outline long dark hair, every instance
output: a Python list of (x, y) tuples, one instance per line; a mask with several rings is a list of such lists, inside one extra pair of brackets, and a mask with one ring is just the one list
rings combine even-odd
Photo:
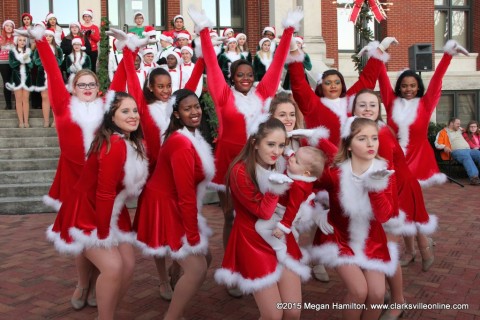
[[(325, 78), (332, 75), (336, 75), (340, 78), (342, 86), (342, 90), (340, 96), (341, 97), (345, 97), (346, 95), (346, 90), (347, 92), (345, 81), (343, 76), (339, 71), (332, 69), (325, 71), (322, 75), (322, 82), (323, 82)], [(320, 97), (324, 97), (324, 95), (321, 83), (317, 85), (315, 90), (315, 94)]]
[(158, 100), (153, 93), (150, 88), (150, 85), (154, 83), (155, 77), (162, 75), (167, 76), (171, 79), (171, 77), (168, 71), (163, 68), (159, 67), (152, 69), (148, 75), (147, 79), (144, 84), (143, 89), (143, 94), (147, 104), (149, 104), (153, 103)]
[[(192, 91), (188, 89), (179, 89), (172, 95), (171, 99), (175, 99), (175, 100), (172, 107), (173, 107), (173, 111), (178, 111), (179, 106), (181, 102), (181, 101), (190, 96), (194, 96), (198, 99), (197, 95)], [(174, 116), (173, 112), (171, 113), (169, 125), (167, 129), (164, 134), (165, 138), (165, 140), (174, 132), (178, 130), (183, 128), (185, 126), (181, 119)]]
[(253, 72), (253, 67), (251, 63), (248, 61), (244, 59), (239, 59), (231, 64), (230, 69), (230, 75), (231, 73), (230, 81), (230, 85), (233, 85), (234, 83), (234, 77), (236, 73), (239, 66), (243, 65), (247, 65), (251, 67)]
[(423, 97), (425, 91), (425, 87), (422, 79), (417, 73), (412, 70), (405, 70), (405, 71), (401, 73), (401, 74), (397, 80), (394, 91), (397, 97), (401, 97), (401, 90), (400, 92), (401, 84), (402, 82), (405, 77), (412, 77), (416, 80), (418, 85), (418, 89), (416, 97)]
[[(124, 100), (129, 98), (135, 101), (133, 97), (127, 93), (123, 92), (116, 92), (114, 98), (108, 111), (104, 114), (104, 118), (96, 134), (89, 150), (87, 156), (93, 153), (97, 153), (101, 150), (103, 143), (106, 143), (107, 149), (106, 154), (110, 151), (111, 144), (110, 139), (112, 134), (117, 133), (123, 134), (121, 130), (113, 121), (112, 118), (121, 105)], [(132, 142), (136, 151), (142, 159), (146, 159), (146, 154), (143, 142), (143, 133), (140, 123), (138, 128), (129, 134), (128, 140)]]
[(275, 118), (269, 118), (267, 121), (259, 125), (257, 133), (250, 136), (245, 145), (238, 156), (234, 160), (230, 165), (226, 177), (226, 183), (227, 197), (229, 197), (229, 193), (230, 177), (232, 169), (238, 162), (244, 162), (245, 164), (247, 173), (250, 178), (258, 190), (258, 185), (256, 177), (256, 171), (257, 157), (256, 146), (258, 146), (261, 140), (262, 140), (270, 133), (275, 130), (282, 130), (285, 134), (285, 141), (287, 137), (285, 127), (281, 121)]

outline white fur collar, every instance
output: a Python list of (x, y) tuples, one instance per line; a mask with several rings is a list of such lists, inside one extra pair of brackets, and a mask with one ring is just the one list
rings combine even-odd
[(347, 118), (347, 114), (348, 102), (346, 97), (340, 98), (334, 100), (326, 98), (327, 97), (323, 97), (319, 99), (321, 100), (321, 102), (330, 110), (335, 114), (337, 115), (340, 121), (341, 127), (344, 124)]
[(156, 101), (153, 103), (148, 105), (149, 112), (155, 123), (160, 130), (160, 138), (163, 143), (164, 138), (164, 134), (169, 126), (170, 118), (173, 111), (172, 105), (168, 102)]
[(293, 174), (287, 169), (287, 174), (291, 179), (299, 181), (308, 182), (313, 182), (317, 180), (317, 178), (312, 176), (305, 176)]
[[(17, 60), (22, 64), (30, 63), (31, 61), (31, 57), (30, 59), (31, 53), (31, 49), (27, 47), (25, 53), (21, 52), (18, 52), (15, 47), (13, 50), (12, 50), (14, 54), (16, 60)], [(23, 58), (25, 54), (29, 54), (27, 55), (29, 56), (27, 60), (24, 60)]]
[(104, 103), (102, 99), (98, 98), (93, 101), (88, 103), (80, 101), (76, 96), (72, 96), (70, 103), (70, 109), (72, 122), (76, 123), (80, 128), (83, 134), (84, 150), (86, 154), (90, 148), (92, 142), (96, 131), (99, 127), (103, 119), (104, 113), (103, 107)]
[(140, 158), (137, 152), (129, 141), (125, 139), (126, 151), (126, 159), (124, 167), (124, 176), (123, 183), (127, 192), (127, 196), (133, 196), (135, 197), (139, 195), (146, 181), (148, 174), (148, 160)]
[(257, 55), (260, 61), (265, 67), (266, 70), (268, 70), (273, 60), (273, 55), (274, 54), (270, 53), (270, 57), (268, 57), (265, 53), (265, 55), (260, 53)]
[(409, 136), (410, 134), (409, 129), (416, 119), (417, 119), (419, 102), (420, 102), (420, 98), (416, 98), (408, 100), (401, 98), (396, 98), (394, 101), (392, 113), (392, 120), (397, 124), (398, 128), (398, 134), (399, 143), (405, 154), (409, 143)]
[(244, 116), (246, 128), (247, 138), (251, 135), (256, 133), (260, 124), (268, 120), (269, 116), (268, 109), (266, 109), (266, 106), (258, 96), (255, 89), (253, 88), (245, 95), (239, 92), (232, 86), (232, 91), (234, 94), (236, 110)]
[[(84, 64), (86, 59), (86, 55), (85, 53), (77, 52), (72, 52), (69, 56), (70, 59), (73, 65), (74, 64), (77, 68), (78, 70), (82, 69), (83, 64)], [(77, 57), (80, 56), (80, 59), (76, 59), (75, 54)]]
[(226, 56), (228, 60), (230, 60), (232, 63), (242, 58), (242, 56), (236, 52), (231, 52), (230, 50), (229, 52), (225, 52), (225, 56)]

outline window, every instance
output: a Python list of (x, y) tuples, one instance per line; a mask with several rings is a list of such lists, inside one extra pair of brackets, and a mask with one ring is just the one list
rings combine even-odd
[[(355, 51), (359, 41), (359, 37), (357, 37), (354, 23), (349, 20), (352, 10), (354, 0), (338, 0), (337, 3), (337, 23), (338, 45), (338, 50), (343, 51)], [(373, 31), (375, 39), (376, 37), (377, 24), (375, 21), (372, 14), (372, 20), (368, 23), (368, 27)]]
[(479, 120), (480, 108), (479, 97), (480, 91), (448, 91), (442, 92), (442, 96), (437, 106), (436, 117), (436, 122), (446, 124), (451, 117), (458, 117), (464, 125), (471, 120)]
[(446, 42), (450, 39), (454, 39), (468, 50), (470, 47), (471, 26), (470, 11), (471, 4), (470, 0), (435, 0), (434, 22), (435, 34), (435, 51), (441, 51)]
[(134, 19), (134, 12), (141, 12), (144, 16), (144, 26), (149, 25), (153, 25), (159, 30), (165, 30), (167, 26), (165, 15), (165, 0), (108, 0), (108, 16), (112, 27), (117, 28), (124, 28), (124, 32), (129, 28), (135, 26)]
[(58, 23), (63, 27), (68, 35), (68, 27), (71, 22), (79, 20), (79, 11), (78, 0), (30, 0), (28, 3), (28, 7), (26, 12), (31, 12), (34, 18), (34, 22), (44, 21), (48, 13), (52, 12), (56, 15)]
[(214, 22), (215, 26), (220, 35), (224, 28), (231, 27), (235, 30), (235, 32), (243, 31), (244, 27), (245, 11), (245, 1), (243, 0), (236, 1), (224, 0), (202, 0), (202, 7), (205, 11), (210, 20)]

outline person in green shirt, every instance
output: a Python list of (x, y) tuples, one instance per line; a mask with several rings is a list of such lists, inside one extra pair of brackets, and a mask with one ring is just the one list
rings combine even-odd
[(135, 26), (131, 28), (129, 28), (128, 32), (131, 33), (133, 33), (137, 35), (141, 38), (145, 37), (144, 36), (143, 34), (144, 28), (143, 24), (144, 22), (144, 16), (142, 12), (135, 12), (134, 18)]

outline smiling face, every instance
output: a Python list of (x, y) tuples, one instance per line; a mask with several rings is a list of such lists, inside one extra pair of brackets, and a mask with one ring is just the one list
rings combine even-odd
[[(96, 99), (99, 91), (98, 84), (95, 78), (91, 75), (84, 75), (79, 77), (76, 83), (73, 84), (72, 89), (72, 94), (77, 97), (80, 101), (87, 102), (91, 102)], [(85, 85), (87, 86), (83, 88), (78, 87)]]
[(169, 76), (165, 75), (159, 75), (155, 76), (152, 83), (150, 83), (149, 87), (156, 99), (163, 102), (167, 102), (169, 99), (172, 93), (172, 88), (171, 79)]
[(181, 55), (182, 53), (182, 58), (184, 62), (185, 63), (189, 63), (191, 62), (192, 54), (187, 50), (182, 50)]
[(254, 79), (253, 69), (250, 65), (244, 64), (238, 66), (234, 75), (233, 76), (233, 81), (235, 89), (240, 92), (244, 94), (246, 94), (249, 92), (253, 85)]
[(148, 53), (144, 55), (143, 58), (145, 64), (151, 64), (154, 58), (154, 57), (153, 53)]
[(357, 95), (355, 104), (354, 109), (354, 115), (362, 118), (366, 118), (375, 121), (378, 119), (380, 111), (379, 99), (375, 94), (369, 93), (363, 93), (358, 95)]
[(229, 42), (228, 45), (228, 51), (232, 51), (235, 52), (237, 47), (237, 42), (233, 41), (234, 42)]
[(140, 123), (140, 117), (138, 111), (136, 102), (131, 98), (124, 98), (120, 103), (120, 105), (113, 115), (112, 120), (115, 124), (124, 134), (128, 135), (132, 132), (136, 131)]
[(366, 125), (354, 136), (348, 149), (352, 155), (352, 160), (368, 161), (374, 159), (377, 154), (378, 150), (379, 143), (378, 136), (378, 131), (376, 127), (371, 125)]
[(265, 137), (259, 141), (256, 141), (255, 150), (256, 148), (256, 162), (261, 166), (267, 169), (275, 164), (277, 160), (283, 153), (286, 143), (286, 136), (284, 131), (280, 129), (275, 129), (265, 135)]
[(405, 99), (410, 100), (416, 97), (418, 92), (418, 84), (417, 80), (413, 77), (405, 76), (402, 80), (400, 85), (400, 89), (401, 97)]
[(189, 131), (193, 131), (200, 126), (201, 122), (202, 114), (202, 110), (197, 97), (193, 95), (191, 95), (181, 100), (178, 107), (178, 111), (173, 112), (175, 117), (179, 118), (181, 122)]
[(265, 41), (262, 45), (261, 49), (262, 49), (263, 52), (268, 52), (270, 51), (270, 47), (271, 45), (270, 41)]
[(328, 98), (329, 99), (335, 99), (339, 98), (342, 92), (342, 83), (340, 77), (337, 75), (329, 75), (322, 80), (322, 84), (321, 84), (324, 97)]
[(294, 105), (290, 103), (281, 103), (277, 105), (275, 110), (273, 114), (273, 117), (281, 121), (285, 126), (287, 132), (291, 131), (294, 129), (296, 122), (296, 113)]

